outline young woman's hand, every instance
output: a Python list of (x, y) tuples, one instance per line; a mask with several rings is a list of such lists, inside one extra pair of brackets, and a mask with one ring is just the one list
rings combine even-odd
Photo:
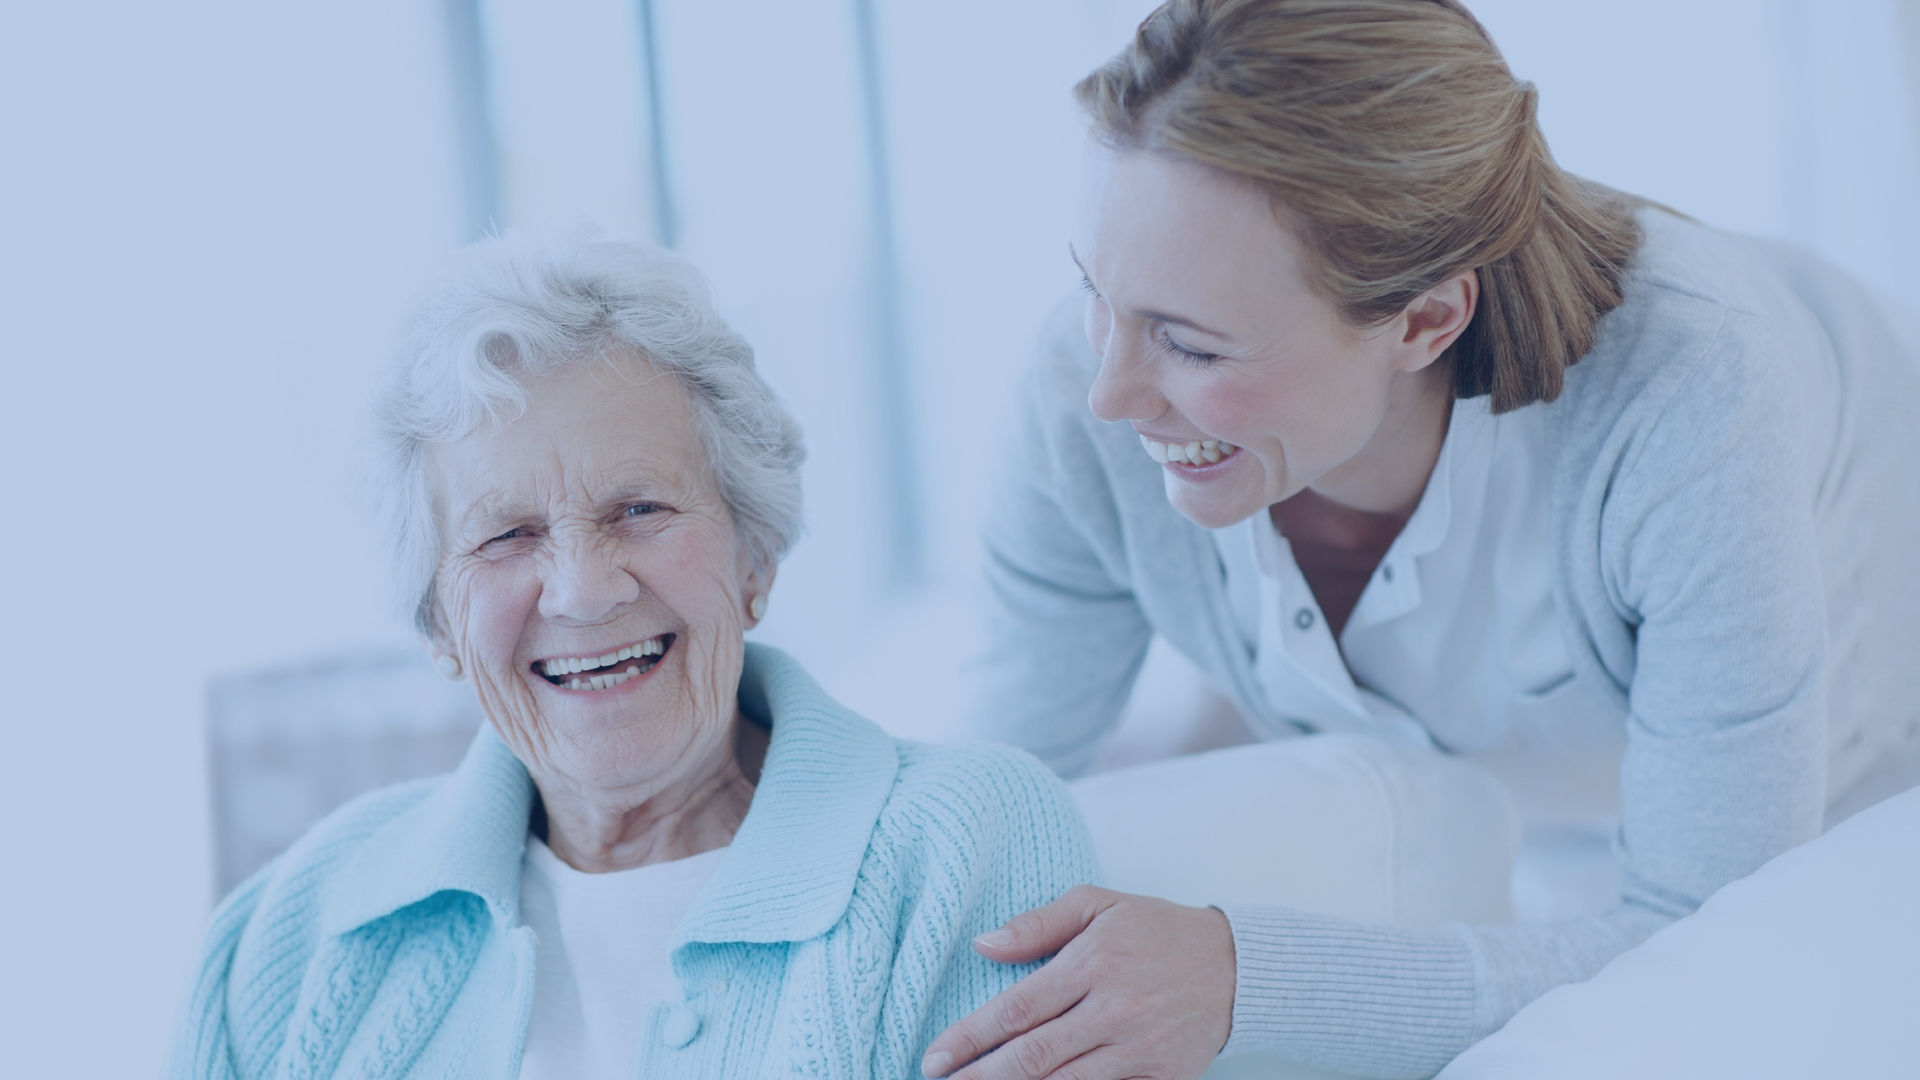
[(1056, 954), (1041, 968), (948, 1029), (930, 1045), (922, 1067), (928, 1077), (952, 1076), (954, 1080), (1117, 1080), (1140, 1077), (1192, 1080), (1208, 1068), (1230, 1034), (1236, 970), (1229, 920), (1217, 909), (1186, 907), (1163, 900), (1081, 885), (1051, 904), (1030, 911), (973, 942), (978, 953), (1002, 963), (1023, 963)]

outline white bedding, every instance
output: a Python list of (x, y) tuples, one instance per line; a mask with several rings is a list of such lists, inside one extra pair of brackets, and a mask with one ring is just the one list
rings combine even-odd
[[(1208, 751), (1097, 774), (1069, 784), (1088, 824), (1111, 887), (1197, 905), (1237, 901), (1279, 904), (1320, 913), (1403, 926), (1431, 925), (1450, 920), (1500, 923), (1515, 919), (1508, 884), (1521, 837), (1520, 821), (1504, 788), (1483, 769), (1436, 752), (1354, 735), (1312, 736)], [(1255, 1055), (1218, 1060), (1203, 1080), (1349, 1080), (1338, 1074)]]
[[(1710, 1080), (1714, 1078), (1920, 1078), (1920, 788), (1869, 808), (1716, 894), (1698, 911), (1612, 962), (1593, 979), (1548, 993), (1441, 1073), (1441, 1080)], [(1097, 775), (1071, 783), (1114, 887), (1194, 903), (1250, 899), (1406, 926), (1450, 920), (1501, 922), (1514, 918), (1505, 889), (1518, 841), (1518, 821), (1496, 782), (1454, 760), (1350, 736), (1319, 736), (1206, 752)], [(1320, 1080), (1334, 1075), (1274, 1060), (1244, 1058), (1217, 1062), (1207, 1080)]]
[(1520, 1012), (1501, 1030), (1465, 1053), (1440, 1074), (1443, 1080), (1613, 1080), (1829, 1078), (1920, 1078), (1920, 790), (1912, 790), (1859, 813), (1816, 840), (1781, 855), (1752, 875), (1719, 891), (1698, 911), (1613, 961), (1589, 982), (1557, 988)]

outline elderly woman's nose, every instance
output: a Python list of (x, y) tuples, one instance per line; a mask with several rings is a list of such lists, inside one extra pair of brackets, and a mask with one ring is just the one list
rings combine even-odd
[(581, 538), (555, 544), (551, 565), (545, 577), (539, 603), (540, 614), (545, 618), (573, 622), (591, 623), (605, 618), (620, 606), (638, 600), (640, 593), (640, 583), (625, 566), (617, 544), (609, 540)]
[(1089, 393), (1089, 405), (1092, 412), (1101, 419), (1111, 422), (1127, 420), (1151, 420), (1166, 411), (1166, 403), (1155, 382), (1156, 365), (1150, 350), (1134, 339), (1135, 335), (1112, 332), (1105, 337), (1100, 367)]

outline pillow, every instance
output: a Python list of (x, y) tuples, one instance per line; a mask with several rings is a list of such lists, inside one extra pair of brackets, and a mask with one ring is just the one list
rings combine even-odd
[(1111, 887), (1195, 905), (1238, 901), (1272, 903), (1361, 920), (1411, 926), (1458, 920), (1485, 923), (1513, 922), (1509, 883), (1520, 835), (1517, 816), (1502, 786), (1478, 767), (1433, 751), (1355, 735), (1327, 734), (1226, 748), (1096, 774), (1068, 785), (1085, 817)]
[(1920, 788), (1861, 812), (1812, 842), (1782, 854), (1747, 878), (1724, 887), (1691, 916), (1676, 922), (1609, 964), (1593, 980), (1554, 989), (1517, 1014), (1503, 1029), (1467, 1051), (1439, 1075), (1444, 1080), (1515, 1080), (1765, 1078), (1920, 1078)]
[[(1514, 920), (1509, 881), (1521, 838), (1518, 817), (1505, 790), (1487, 771), (1435, 751), (1346, 734), (1325, 734), (1209, 751), (1101, 773), (1068, 784), (1091, 832), (1110, 887), (1196, 905), (1237, 901), (1270, 903), (1354, 919), (1413, 926), (1456, 920), (1495, 924)], [(1202, 1080), (1350, 1080), (1337, 1074), (1257, 1054), (1218, 1059)]]

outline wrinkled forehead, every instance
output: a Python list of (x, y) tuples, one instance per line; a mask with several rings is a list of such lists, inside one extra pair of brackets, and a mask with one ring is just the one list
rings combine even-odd
[(466, 519), (522, 515), (549, 517), (561, 513), (593, 513), (620, 502), (689, 498), (710, 485), (688, 395), (679, 379), (639, 359), (576, 366), (552, 373), (521, 375), (526, 407), (518, 416), (486, 421), (460, 439), (428, 445), (428, 470), (440, 519), (455, 528)]

